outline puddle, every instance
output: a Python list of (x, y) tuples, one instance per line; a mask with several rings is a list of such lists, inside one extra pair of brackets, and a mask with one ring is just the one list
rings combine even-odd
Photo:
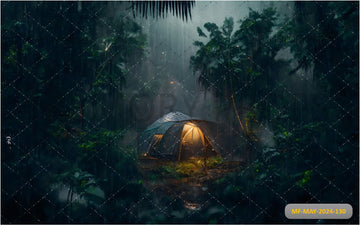
[(186, 208), (193, 211), (197, 211), (201, 210), (201, 204), (191, 202), (185, 201), (184, 205), (185, 207)]

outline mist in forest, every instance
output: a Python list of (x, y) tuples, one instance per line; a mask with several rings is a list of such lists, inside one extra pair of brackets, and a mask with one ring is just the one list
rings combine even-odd
[[(193, 117), (226, 123), (231, 123), (231, 118), (223, 112), (220, 113), (218, 109), (218, 100), (214, 97), (212, 92), (201, 87), (197, 81), (198, 75), (193, 72), (190, 63), (190, 57), (195, 54), (197, 48), (192, 44), (197, 40), (206, 40), (198, 35), (195, 27), (202, 27), (207, 22), (214, 22), (220, 26), (226, 17), (233, 17), (235, 22), (235, 27), (239, 26), (238, 22), (246, 16), (250, 9), (257, 11), (271, 6), (277, 8), (281, 19), (286, 18), (293, 13), (293, 2), (196, 2), (192, 11), (193, 17), (187, 21), (183, 21), (170, 13), (166, 14), (164, 18), (155, 18), (151, 16), (147, 18), (139, 17), (135, 18), (146, 34), (148, 45), (146, 49), (146, 59), (141, 59), (141, 64), (137, 63), (136, 67), (130, 72), (127, 86), (125, 90), (128, 101), (129, 110), (135, 110), (135, 119), (141, 128), (148, 125), (168, 112), (177, 111), (187, 114)], [(149, 96), (144, 96), (141, 100), (141, 105), (146, 108), (139, 106), (141, 110), (131, 100), (145, 89), (149, 89), (154, 86), (157, 88), (151, 91)], [(107, 8), (108, 14), (119, 15), (126, 6), (116, 3), (111, 3)], [(289, 58), (291, 54), (282, 53), (282, 57)], [(233, 117), (231, 108), (228, 113)], [(129, 12), (126, 16), (133, 16)]]
[[(1, 30), (1, 138), (2, 142), (1, 171), (1, 223), (92, 223), (172, 223), (187, 224), (222, 223), (234, 224), (243, 223), (278, 224), (295, 223), (359, 223), (359, 175), (359, 2), (243, 1), (113, 1), (106, 2), (58, 1), (1, 2)], [(291, 220), (283, 214), (288, 203), (329, 203), (349, 203), (354, 210), (351, 219), (328, 220), (319, 218), (308, 220)]]
[[(159, 118), (169, 112), (179, 111), (195, 118), (219, 122), (232, 126), (237, 122), (233, 109), (219, 110), (219, 104), (221, 100), (216, 98), (211, 90), (201, 87), (198, 81), (198, 74), (193, 71), (190, 64), (190, 57), (196, 53), (197, 48), (193, 43), (198, 40), (207, 40), (198, 35), (196, 28), (201, 27), (207, 22), (213, 22), (220, 26), (226, 17), (233, 17), (237, 28), (240, 24), (241, 20), (248, 15), (249, 10), (260, 11), (268, 7), (275, 7), (279, 15), (279, 20), (284, 20), (293, 14), (294, 2), (208, 2), (196, 2), (192, 11), (192, 18), (186, 21), (180, 19), (170, 13), (160, 18), (150, 16), (146, 18), (138, 16), (135, 20), (147, 35), (147, 46), (145, 51), (146, 57), (136, 60), (128, 75), (127, 84), (124, 90), (126, 98), (117, 97), (115, 112), (110, 119), (113, 126), (119, 126), (121, 122), (113, 123), (118, 120), (128, 121), (129, 117), (135, 126), (130, 126), (125, 143), (134, 144), (139, 133), (145, 128)], [(128, 5), (114, 2), (109, 4), (106, 8), (107, 13), (117, 18), (126, 17), (132, 17), (132, 13), (122, 14)], [(271, 128), (265, 124), (261, 131), (261, 141), (265, 144), (273, 141)], [(278, 59), (291, 60), (296, 63), (288, 49), (284, 49), (279, 52)], [(308, 81), (298, 85), (300, 99), (303, 88), (309, 86)], [(301, 81), (297, 77), (288, 79), (293, 84)], [(119, 118), (117, 115), (125, 111), (131, 115)], [(242, 109), (242, 118), (247, 112), (248, 106)], [(100, 110), (97, 114), (103, 114)]]

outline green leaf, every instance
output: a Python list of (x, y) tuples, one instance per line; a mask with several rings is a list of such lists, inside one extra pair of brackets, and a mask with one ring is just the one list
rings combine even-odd
[(42, 95), (42, 93), (36, 93), (38, 94), (34, 94), (33, 97), (41, 97)]
[(200, 27), (197, 27), (197, 31), (200, 37), (207, 37), (203, 31), (202, 31)]
[(215, 33), (213, 32), (218, 31), (218, 27), (215, 23), (211, 23), (209, 22), (204, 25), (204, 26), (207, 30), (208, 32)]
[(105, 198), (105, 194), (103, 190), (102, 191), (99, 187), (91, 186), (87, 188), (85, 192), (86, 192), (86, 194), (98, 197), (99, 198), (103, 199)]
[(199, 47), (203, 47), (204, 45), (205, 44), (199, 41), (196, 41), (192, 44), (195, 46)]
[(222, 28), (223, 32), (225, 36), (230, 37), (234, 27), (234, 22), (232, 17), (228, 18), (227, 17), (224, 21)]

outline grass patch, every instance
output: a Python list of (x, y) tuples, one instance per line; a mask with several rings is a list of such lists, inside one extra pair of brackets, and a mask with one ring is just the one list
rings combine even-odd
[(224, 161), (222, 157), (220, 156), (216, 156), (218, 157), (212, 157), (207, 160), (207, 166), (209, 169), (216, 168), (221, 165)]
[(199, 177), (207, 174), (206, 173), (207, 169), (213, 169), (221, 166), (224, 162), (222, 157), (211, 157), (206, 160), (205, 164), (204, 159), (200, 158), (192, 158), (186, 161), (174, 162), (165, 162), (161, 165), (151, 169), (151, 173), (154, 175), (156, 174), (158, 178), (172, 178), (179, 179), (187, 177)]

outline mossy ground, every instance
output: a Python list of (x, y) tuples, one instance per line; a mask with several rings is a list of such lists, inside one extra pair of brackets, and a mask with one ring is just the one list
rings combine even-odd
[(179, 185), (183, 184), (198, 185), (203, 185), (203, 183), (208, 183), (216, 180), (229, 173), (233, 172), (240, 171), (244, 164), (243, 162), (229, 161), (225, 160), (220, 156), (205, 159), (203, 158), (194, 158), (184, 161), (169, 161), (152, 158), (145, 158), (140, 160), (139, 164), (139, 168), (143, 175), (143, 180), (147, 183), (153, 185), (171, 185), (175, 184)]

